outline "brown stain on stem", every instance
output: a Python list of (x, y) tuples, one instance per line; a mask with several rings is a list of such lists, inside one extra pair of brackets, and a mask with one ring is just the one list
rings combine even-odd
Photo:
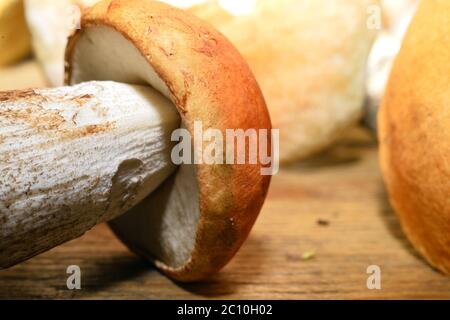
[(0, 102), (13, 101), (15, 101), (21, 99), (25, 99), (27, 98), (36, 96), (35, 90), (31, 89), (27, 89), (25, 90), (16, 90), (0, 92)]
[(51, 110), (43, 108), (42, 105), (47, 102), (67, 102), (68, 104), (75, 103), (81, 107), (88, 102), (95, 98), (92, 94), (88, 94), (72, 97), (63, 95), (61, 96), (49, 97), (31, 89), (27, 90), (20, 90), (0, 92), (0, 103), (18, 102), (28, 105), (22, 108), (8, 108), (8, 106), (0, 107), (0, 118), (4, 118), (14, 122), (18, 121), (26, 123), (30, 128), (34, 129), (39, 133), (46, 133), (51, 135), (60, 139), (75, 139), (89, 136), (112, 130), (115, 126), (115, 122), (107, 122), (103, 124), (89, 125), (81, 127), (76, 127), (73, 122), (66, 119), (61, 115), (59, 110)]

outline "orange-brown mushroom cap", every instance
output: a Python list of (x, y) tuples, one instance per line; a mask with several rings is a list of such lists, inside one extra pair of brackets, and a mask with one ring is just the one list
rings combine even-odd
[[(95, 76), (86, 71), (83, 76), (73, 70), (80, 68), (86, 70), (90, 67), (77, 60), (81, 40), (92, 28), (105, 27), (117, 32), (131, 43), (164, 83), (168, 90), (168, 96), (177, 107), (184, 126), (192, 133), (195, 121), (201, 121), (204, 128), (220, 129), (223, 133), (227, 129), (271, 129), (270, 118), (260, 89), (248, 65), (230, 42), (210, 25), (183, 11), (157, 1), (145, 0), (111, 0), (100, 2), (83, 15), (80, 30), (70, 39), (66, 55), (66, 81), (71, 83), (89, 80), (124, 80), (119, 77), (112, 79), (86, 79)], [(190, 169), (182, 165), (177, 174), (165, 183), (136, 209), (111, 223), (113, 230), (132, 250), (152, 260), (164, 272), (173, 278), (182, 281), (192, 281), (204, 278), (218, 271), (232, 258), (247, 237), (264, 202), (271, 178), (261, 174), (262, 163), (237, 165), (220, 164), (211, 165), (199, 164), (188, 173)], [(173, 215), (176, 221), (164, 218), (163, 213), (170, 211), (174, 197), (183, 198), (183, 193), (189, 194), (189, 188), (198, 189), (198, 195), (190, 200), (195, 202), (194, 210), (198, 210), (198, 218), (193, 226), (189, 217), (182, 212)], [(186, 229), (194, 231), (192, 248), (182, 243), (183, 219), (186, 219)], [(180, 180), (180, 176), (193, 174), (193, 185), (187, 185)], [(188, 255), (174, 258), (180, 248), (190, 251)], [(147, 222), (152, 225), (151, 230), (135, 230), (146, 228)]]
[(415, 247), (431, 264), (443, 272), (450, 274), (450, 134), (450, 0), (428, 0), (422, 2), (405, 38), (402, 48), (396, 60), (387, 88), (379, 117), (380, 153), (381, 166), (391, 202), (400, 219), (404, 231)]

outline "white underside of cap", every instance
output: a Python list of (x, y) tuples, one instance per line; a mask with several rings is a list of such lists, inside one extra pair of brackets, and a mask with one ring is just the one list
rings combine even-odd
[[(189, 261), (195, 243), (197, 226), (199, 218), (199, 192), (194, 165), (180, 167), (173, 181), (166, 183), (163, 190), (159, 190), (131, 212), (111, 223), (114, 229), (126, 243), (145, 254), (160, 260), (175, 269), (184, 265)], [(103, 26), (96, 26), (84, 30), (80, 35), (72, 57), (72, 75), (70, 80), (72, 84), (93, 80), (107, 80), (135, 84), (147, 84), (155, 88), (166, 97), (170, 97), (169, 89), (146, 60), (132, 43), (118, 32), (111, 28)]]

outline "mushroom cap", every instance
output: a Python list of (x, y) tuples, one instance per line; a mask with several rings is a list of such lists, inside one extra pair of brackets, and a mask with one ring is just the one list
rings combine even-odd
[(422, 1), (418, 11), (408, 31), (401, 50), (394, 64), (379, 117), (380, 157), (381, 165), (391, 202), (401, 221), (402, 226), (407, 236), (417, 249), (431, 264), (445, 273), (450, 274), (450, 202), (449, 198), (450, 182), (450, 121), (449, 106), (450, 92), (449, 88), (450, 78), (450, 1), (429, 0)]
[[(148, 83), (172, 100), (180, 114), (183, 126), (192, 133), (195, 121), (201, 121), (204, 128), (220, 129), (223, 133), (227, 129), (271, 129), (271, 123), (262, 93), (247, 63), (226, 38), (208, 24), (185, 12), (162, 3), (148, 0), (112, 0), (99, 2), (82, 16), (81, 28), (70, 38), (66, 54), (66, 81), (71, 84), (89, 80), (109, 80), (136, 83)], [(218, 271), (233, 257), (248, 235), (264, 202), (270, 181), (270, 176), (263, 176), (260, 171), (263, 166), (259, 164), (225, 165), (181, 165), (176, 174), (131, 212), (111, 222), (112, 228), (119, 238), (135, 252), (153, 261), (161, 270), (174, 279), (182, 281), (195, 281), (206, 277)]]

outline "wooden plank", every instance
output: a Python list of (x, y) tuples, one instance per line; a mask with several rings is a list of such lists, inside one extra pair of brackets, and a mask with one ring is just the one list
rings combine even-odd
[[(81, 238), (73, 241), (8, 270), (0, 271), (0, 298), (69, 298), (92, 299), (97, 298), (128, 299), (194, 299), (213, 298), (236, 299), (345, 299), (450, 298), (450, 279), (436, 272), (416, 254), (404, 237), (397, 220), (388, 204), (378, 168), (376, 144), (365, 131), (352, 131), (351, 137), (343, 140), (329, 152), (305, 163), (287, 168), (274, 178), (268, 198), (260, 217), (250, 237), (234, 260), (219, 274), (206, 282), (193, 284), (176, 284), (153, 269), (151, 265), (130, 253), (113, 235), (105, 225), (99, 226)], [(66, 287), (66, 267), (73, 264), (80, 265), (82, 272), (82, 291), (69, 291)], [(367, 277), (366, 270), (369, 265), (380, 265), (382, 273), (382, 290), (368, 290), (366, 286)], [(315, 257), (303, 261), (302, 255), (315, 250)], [(320, 224), (319, 220), (327, 221), (327, 225)]]

